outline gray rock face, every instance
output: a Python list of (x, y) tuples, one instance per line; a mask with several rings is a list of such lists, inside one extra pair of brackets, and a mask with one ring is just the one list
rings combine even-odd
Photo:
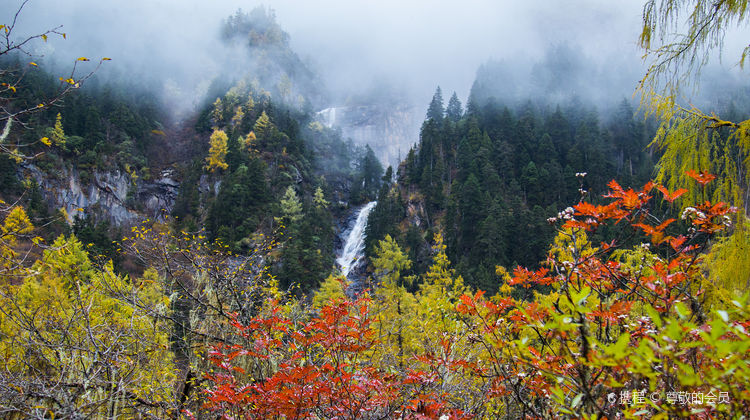
[(209, 183), (209, 176), (204, 174), (200, 176), (199, 182), (198, 189), (201, 195), (209, 194), (210, 193), (217, 197), (220, 189), (221, 182), (219, 179), (212, 184)]
[(86, 184), (81, 181), (80, 175), (76, 169), (64, 168), (53, 177), (46, 174), (33, 164), (25, 164), (22, 168), (23, 175), (32, 177), (40, 186), (43, 198), (54, 208), (64, 208), (68, 215), (69, 223), (77, 215), (85, 216), (86, 211), (93, 211), (101, 218), (116, 226), (133, 225), (146, 218), (159, 220), (171, 211), (178, 193), (179, 183), (174, 178), (171, 170), (163, 171), (159, 179), (153, 181), (133, 180), (131, 176), (118, 170), (110, 172), (94, 171), (91, 182)]
[(391, 165), (395, 168), (408, 151), (410, 147), (418, 141), (419, 129), (421, 122), (414, 107), (405, 105), (395, 105), (389, 106), (377, 104), (378, 105), (367, 105), (329, 108), (318, 112), (318, 118), (321, 122), (329, 127), (341, 127), (343, 138), (351, 138), (355, 144), (362, 145), (369, 144), (381, 162), (385, 166)]

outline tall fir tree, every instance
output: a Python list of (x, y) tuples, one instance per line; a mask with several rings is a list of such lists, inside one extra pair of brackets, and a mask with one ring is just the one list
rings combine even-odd
[(433, 121), (440, 122), (443, 120), (445, 112), (444, 105), (441, 88), (438, 86), (435, 92), (428, 108), (427, 115), (427, 121), (431, 120)]
[(454, 122), (458, 122), (461, 118), (463, 114), (463, 111), (461, 102), (458, 98), (456, 93), (454, 91), (449, 100), (446, 110), (446, 117), (450, 120)]

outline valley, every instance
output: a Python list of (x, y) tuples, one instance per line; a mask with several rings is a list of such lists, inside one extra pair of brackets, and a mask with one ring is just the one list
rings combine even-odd
[[(232, 8), (210, 21), (227, 4), (197, 5), (201, 16), (149, 2), (107, 5), (75, 0), (68, 11), (40, 0), (14, 0), (13, 13), (0, 12), (0, 368), (0, 418), (19, 418), (348, 418), (739, 418), (750, 410), (750, 293), (750, 224), (747, 207), (750, 200), (750, 91), (743, 69), (715, 67), (711, 49), (737, 43), (726, 22), (747, 29), (746, 2), (645, 0), (632, 29), (643, 31), (624, 42), (617, 30), (633, 24), (631, 6), (576, 3), (576, 13), (549, 5), (468, 4), (464, 7), (338, 4), (332, 8), (276, 2), (283, 14), (270, 7)], [(71, 28), (44, 25), (50, 18), (71, 20)], [(403, 32), (373, 24), (378, 16)], [(115, 57), (94, 57), (104, 45)], [(688, 32), (685, 38), (670, 31), (676, 24)], [(644, 62), (631, 60), (635, 43)]]

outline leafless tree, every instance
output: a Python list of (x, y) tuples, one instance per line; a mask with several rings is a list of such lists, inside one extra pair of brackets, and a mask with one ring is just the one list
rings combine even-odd
[[(29, 0), (24, 0), (13, 15), (12, 21), (8, 23), (0, 23), (0, 60), (5, 60), (8, 67), (0, 66), (0, 128), (0, 153), (20, 161), (31, 159), (37, 155), (27, 150), (38, 141), (27, 143), (12, 140), (11, 133), (15, 126), (27, 127), (26, 118), (30, 114), (57, 106), (64, 97), (82, 86), (84, 82), (96, 73), (104, 61), (109, 61), (106, 57), (99, 60), (95, 67), (87, 72), (81, 73), (79, 67), (80, 63), (91, 61), (85, 57), (80, 57), (75, 60), (69, 73), (65, 76), (59, 77), (59, 84), (53, 94), (47, 97), (41, 98), (34, 104), (28, 104), (18, 100), (19, 90), (23, 89), (23, 81), (29, 72), (38, 70), (39, 65), (34, 61), (36, 58), (29, 48), (36, 42), (46, 42), (50, 36), (56, 36), (65, 39), (66, 35), (62, 30), (62, 25), (41, 31), (33, 35), (17, 36), (19, 29), (17, 25), (18, 19)], [(28, 60), (25, 65), (15, 64), (13, 60), (6, 60), (15, 55), (20, 59), (15, 63), (21, 63), (20, 58), (24, 58)]]

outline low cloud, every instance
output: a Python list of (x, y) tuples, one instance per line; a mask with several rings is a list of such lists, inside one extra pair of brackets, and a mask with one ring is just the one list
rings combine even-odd
[[(447, 94), (455, 90), (465, 102), (478, 67), (489, 59), (503, 61), (522, 77), (555, 46), (564, 45), (574, 49), (588, 60), (584, 65), (605, 68), (619, 79), (617, 86), (617, 97), (631, 93), (642, 73), (641, 53), (636, 47), (642, 1), (603, 2), (594, 0), (551, 2), (547, 0), (513, 1), (472, 0), (453, 2), (382, 0), (378, 1), (320, 0), (313, 1), (275, 0), (259, 3), (224, 0), (213, 1), (133, 0), (127, 1), (73, 0), (29, 0), (17, 24), (22, 31), (33, 33), (62, 24), (68, 40), (50, 39), (46, 45), (38, 45), (38, 51), (67, 61), (84, 54), (93, 58), (105, 56), (114, 58), (101, 73), (129, 77), (134, 85), (159, 80), (182, 107), (192, 106), (215, 74), (239, 74), (244, 71), (242, 61), (236, 59), (240, 52), (228, 49), (219, 42), (218, 32), (222, 20), (240, 8), (247, 11), (262, 4), (274, 10), (281, 26), (290, 34), (293, 49), (319, 73), (332, 93), (332, 100), (341, 102), (379, 83), (389, 83), (419, 106), (426, 106), (436, 86), (440, 85)], [(21, 1), (7, 0), (0, 17), (7, 23)]]

